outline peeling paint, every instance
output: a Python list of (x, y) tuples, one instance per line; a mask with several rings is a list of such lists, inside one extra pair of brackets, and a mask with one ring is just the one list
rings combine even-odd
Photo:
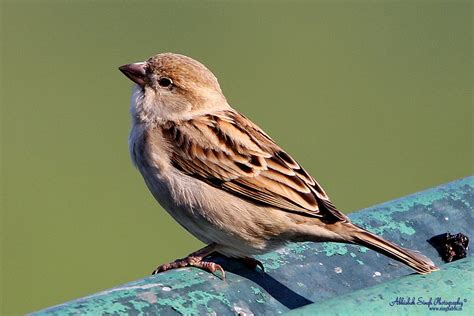
[(157, 295), (151, 292), (142, 292), (144, 293), (139, 293), (138, 292), (137, 297), (146, 301), (151, 304), (155, 304), (158, 300), (158, 299)]
[[(425, 315), (472, 315), (472, 303), (474, 299), (474, 283), (470, 282), (474, 277), (474, 261), (471, 257), (447, 264), (440, 271), (427, 275), (413, 275), (401, 278), (349, 293), (290, 311), (287, 316), (310, 315)], [(463, 306), (457, 305), (458, 310), (449, 310), (440, 311), (431, 311), (428, 305), (418, 304), (389, 304), (399, 297), (408, 297), (420, 297), (426, 301), (437, 298), (455, 302), (459, 300)], [(434, 307), (447, 307), (434, 302)]]
[(348, 253), (349, 252), (346, 245), (345, 244), (337, 243), (331, 243), (327, 242), (329, 243), (323, 243), (322, 245), (324, 253), (325, 251), (326, 256), (332, 256), (336, 254), (339, 255), (344, 255)]
[(289, 262), (279, 255), (279, 254), (275, 252), (271, 252), (266, 254), (256, 256), (258, 260), (262, 261), (264, 265), (265, 269), (267, 269), (274, 270), (279, 268), (283, 265)]
[(255, 296), (257, 296), (256, 302), (260, 303), (262, 304), (266, 302), (266, 295), (260, 290), (262, 289), (252, 286), (251, 287), (251, 288)]

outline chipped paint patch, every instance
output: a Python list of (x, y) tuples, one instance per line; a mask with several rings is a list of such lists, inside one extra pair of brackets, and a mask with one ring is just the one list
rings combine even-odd
[(288, 263), (288, 261), (284, 259), (276, 252), (272, 252), (257, 256), (256, 256), (264, 265), (266, 269), (274, 270), (279, 268), (283, 265), (287, 263)]
[[(162, 284), (173, 284), (173, 290), (181, 289), (198, 285), (206, 282), (204, 279), (192, 272), (192, 270), (197, 270), (197, 268), (193, 268), (188, 270), (182, 269), (178, 269), (169, 271), (166, 273), (160, 274), (159, 278)], [(152, 276), (156, 278), (158, 276)]]
[(144, 292), (142, 293), (138, 293), (137, 296), (139, 298), (146, 301), (147, 302), (151, 304), (155, 304), (158, 300), (158, 298), (156, 294), (151, 292)]
[(189, 300), (193, 302), (192, 306), (193, 310), (198, 310), (198, 306), (200, 305), (204, 305), (207, 309), (209, 313), (212, 312), (212, 311), (208, 305), (212, 300), (216, 300), (228, 306), (232, 305), (231, 304), (229, 300), (227, 298), (223, 293), (213, 293), (205, 291), (197, 290), (196, 291), (192, 291), (188, 293)]
[(276, 249), (275, 252), (281, 255), (287, 255), (289, 252), (287, 248), (288, 247), (281, 247), (283, 248)]
[(333, 242), (329, 243), (322, 243), (322, 247), (324, 252), (325, 252), (326, 256), (340, 255), (344, 255), (348, 253), (348, 250), (345, 244), (335, 243), (331, 243)]
[(260, 303), (262, 304), (266, 302), (267, 300), (265, 293), (260, 290), (261, 289), (253, 286), (251, 286), (251, 288), (253, 292), (254, 295), (257, 296), (256, 302)]
[(394, 220), (392, 215), (397, 211), (390, 211), (385, 208), (383, 212), (372, 212), (366, 216), (365, 223), (362, 224), (365, 228), (378, 235), (383, 235), (387, 231), (398, 231), (403, 234), (409, 235), (413, 235), (417, 231), (410, 226), (408, 226), (406, 222), (402, 222)]
[(416, 233), (415, 229), (405, 222), (397, 221), (392, 217), (397, 213), (406, 212), (411, 210), (417, 205), (421, 205), (430, 208), (438, 201), (447, 198), (462, 201), (467, 207), (471, 207), (469, 201), (465, 199), (463, 193), (473, 189), (474, 185), (473, 177), (467, 177), (463, 179), (457, 180), (449, 184), (419, 192), (405, 197), (361, 210), (355, 213), (351, 214), (352, 221), (377, 234), (383, 234), (387, 231), (398, 231), (403, 234), (412, 235)]
[(292, 252), (296, 254), (303, 254), (306, 250), (310, 248), (310, 243), (308, 242), (301, 242), (299, 243), (294, 243), (290, 244), (287, 248)]
[(335, 268), (334, 269), (335, 273), (339, 274), (343, 272), (342, 268), (341, 267), (337, 267)]
[(208, 313), (212, 314), (213, 310), (208, 306), (211, 301), (216, 300), (230, 307), (230, 303), (223, 293), (216, 294), (214, 291), (206, 291), (196, 290), (185, 293), (180, 293), (181, 295), (168, 298), (160, 298), (156, 304), (165, 307), (167, 306), (179, 313), (183, 315), (196, 315), (200, 309), (199, 307), (204, 307)]

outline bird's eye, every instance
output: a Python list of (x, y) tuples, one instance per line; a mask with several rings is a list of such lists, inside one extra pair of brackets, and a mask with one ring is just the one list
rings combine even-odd
[(163, 77), (159, 79), (158, 84), (162, 87), (167, 87), (171, 86), (173, 82), (172, 81), (172, 80), (166, 77)]

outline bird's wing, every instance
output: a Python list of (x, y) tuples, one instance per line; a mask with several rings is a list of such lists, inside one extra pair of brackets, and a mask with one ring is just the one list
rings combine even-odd
[(303, 215), (336, 220), (346, 220), (346, 216), (339, 211), (333, 206), (324, 190), (293, 158), (284, 151), (263, 131), (244, 116), (231, 110), (227, 110), (172, 124), (163, 128), (164, 135), (171, 144), (172, 152), (171, 162), (178, 169), (188, 175), (204, 181), (208, 184), (260, 204), (273, 206), (289, 212), (299, 213)]

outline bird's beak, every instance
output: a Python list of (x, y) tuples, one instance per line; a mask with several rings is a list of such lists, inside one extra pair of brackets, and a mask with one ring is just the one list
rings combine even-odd
[(119, 67), (119, 70), (126, 76), (134, 82), (143, 88), (145, 85), (146, 72), (145, 69), (146, 63), (144, 62), (139, 62), (141, 63), (137, 63), (127, 64)]

